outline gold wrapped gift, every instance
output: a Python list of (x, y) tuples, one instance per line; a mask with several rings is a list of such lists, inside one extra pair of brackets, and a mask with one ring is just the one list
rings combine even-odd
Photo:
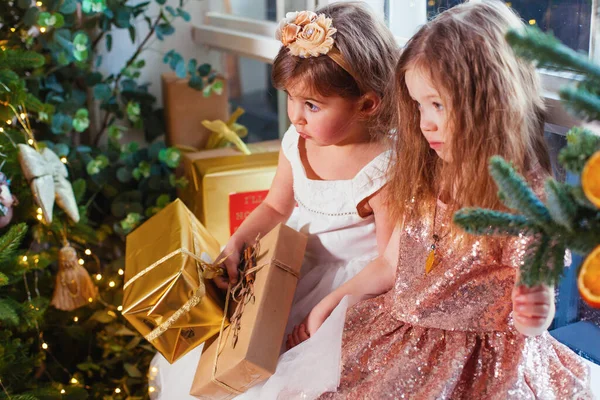
[(183, 153), (183, 173), (189, 181), (187, 187), (179, 191), (179, 196), (200, 220), (201, 222), (220, 243), (225, 244), (231, 235), (247, 215), (263, 201), (270, 187), (276, 171), (280, 141), (275, 140), (248, 145), (252, 154), (246, 155), (234, 148), (225, 148)]
[(203, 276), (205, 264), (202, 258), (216, 259), (220, 252), (220, 245), (199, 222), (178, 198), (126, 237), (126, 262), (123, 307), (123, 316), (171, 363), (219, 332), (223, 316), (223, 305), (212, 282), (204, 280)]
[(248, 291), (242, 290), (241, 298), (231, 318), (231, 323), (211, 345), (206, 345), (199, 361), (190, 394), (201, 399), (230, 399), (271, 376), (275, 371), (279, 356), (305, 250), (307, 237), (283, 224), (279, 225), (261, 239), (258, 245), (252, 249), (253, 268), (245, 269), (257, 271), (246, 275), (248, 283)]

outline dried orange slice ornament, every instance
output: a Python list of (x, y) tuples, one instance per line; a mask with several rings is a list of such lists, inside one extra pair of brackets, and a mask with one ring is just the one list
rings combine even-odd
[(581, 182), (583, 190), (586, 196), (596, 207), (600, 208), (600, 151), (598, 151), (588, 160), (583, 170), (581, 177)]
[(596, 308), (600, 308), (600, 245), (594, 249), (594, 251), (588, 255), (583, 264), (579, 273), (578, 282), (578, 287), (580, 295), (585, 302), (592, 307)]

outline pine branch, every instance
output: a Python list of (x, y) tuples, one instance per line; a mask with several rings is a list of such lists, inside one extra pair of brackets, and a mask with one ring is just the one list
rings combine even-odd
[(587, 129), (579, 127), (573, 127), (567, 134), (567, 146), (561, 150), (558, 156), (559, 161), (567, 170), (576, 174), (581, 174), (587, 161), (596, 151), (600, 150), (600, 137), (596, 135)]
[(569, 190), (558, 182), (549, 179), (545, 184), (545, 190), (547, 198), (547, 208), (552, 218), (555, 222), (571, 232), (573, 231), (573, 222), (577, 213), (577, 208), (572, 199)]
[(547, 277), (546, 282), (551, 285), (554, 285), (559, 282), (562, 277), (564, 273), (565, 265), (565, 258), (566, 248), (564, 243), (559, 242), (554, 244), (551, 254), (549, 262), (550, 269), (550, 273)]
[(507, 207), (521, 212), (527, 217), (531, 218), (535, 223), (542, 226), (550, 222), (551, 218), (549, 213), (545, 206), (528, 186), (524, 178), (520, 175), (503, 158), (495, 156), (490, 159), (490, 175), (492, 176), (500, 191), (501, 198)]
[(454, 218), (454, 222), (467, 232), (471, 234), (480, 235), (504, 235), (515, 236), (522, 232), (526, 234), (531, 235), (539, 232), (539, 229), (525, 217), (521, 215), (511, 214), (493, 210), (487, 210), (471, 208), (464, 208), (455, 213)]
[(27, 225), (24, 223), (19, 223), (19, 224), (12, 226), (7, 233), (0, 238), (0, 265), (12, 259), (28, 229)]
[(600, 81), (600, 67), (591, 62), (572, 49), (564, 45), (552, 35), (543, 32), (537, 28), (532, 27), (522, 31), (512, 30), (507, 33), (506, 38), (509, 43), (518, 55), (531, 61), (535, 61), (539, 67), (557, 70), (577, 72), (588, 75), (589, 79)]
[(598, 96), (580, 87), (576, 88), (570, 87), (566, 87), (560, 90), (560, 97), (564, 102), (568, 110), (574, 115), (578, 117), (589, 121), (594, 120), (600, 120), (600, 100)]
[(8, 276), (1, 272), (0, 273), (0, 287), (5, 286), (9, 283), (9, 279)]
[(20, 70), (38, 68), (45, 64), (45, 58), (40, 54), (30, 51), (6, 49), (7, 50), (0, 50), (0, 68), (5, 68), (13, 70)]
[(18, 308), (18, 303), (11, 299), (0, 299), (0, 321), (8, 325), (14, 326), (18, 326), (20, 320), (17, 312)]
[(542, 271), (544, 260), (547, 251), (549, 239), (543, 234), (539, 242), (533, 242), (527, 249), (523, 264), (520, 269), (519, 282), (529, 287), (530, 287), (542, 282)]
[[(567, 247), (573, 251), (583, 256), (584, 256), (591, 252), (596, 247), (600, 244), (600, 231), (594, 230), (579, 230), (571, 235), (565, 237), (564, 241)], [(594, 228), (598, 229), (598, 225)]]

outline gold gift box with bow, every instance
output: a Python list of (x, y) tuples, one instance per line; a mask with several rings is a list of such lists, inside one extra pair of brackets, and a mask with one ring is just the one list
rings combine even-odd
[(230, 220), (230, 199), (232, 195), (257, 192), (269, 190), (276, 171), (281, 141), (275, 140), (247, 145), (252, 154), (247, 155), (234, 148), (224, 148), (194, 152), (183, 152), (183, 174), (189, 181), (187, 187), (179, 191), (178, 195), (200, 220), (209, 231), (221, 244), (225, 244), (230, 237), (232, 224)]
[(219, 332), (223, 316), (223, 304), (211, 282), (203, 278), (204, 260), (209, 262), (216, 259), (220, 252), (220, 245), (199, 222), (178, 198), (127, 236), (123, 313), (125, 318), (171, 363)]
[(257, 270), (251, 279), (253, 289), (240, 302), (243, 306), (238, 326), (234, 323), (224, 330), (217, 340), (204, 347), (190, 392), (192, 396), (203, 399), (230, 399), (269, 377), (275, 372), (296, 287), (306, 247), (307, 236), (285, 225), (279, 224), (259, 241), (255, 264)]

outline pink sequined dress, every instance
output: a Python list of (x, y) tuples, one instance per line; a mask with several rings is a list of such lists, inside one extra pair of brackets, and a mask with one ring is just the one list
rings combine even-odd
[[(322, 399), (590, 399), (589, 371), (578, 356), (546, 333), (531, 339), (522, 335), (513, 327), (511, 292), (524, 251), (525, 239), (508, 239), (494, 246), (494, 250), (482, 251), (480, 242), (463, 245), (455, 238), (442, 238), (438, 245), (440, 261), (427, 275), (424, 268), (431, 244), (433, 220), (429, 219), (405, 226), (401, 238), (396, 282), (392, 290), (381, 296), (361, 302), (348, 310), (343, 336), (341, 383), (337, 392), (323, 394)], [(451, 217), (444, 204), (438, 201), (436, 227), (447, 227)]]

